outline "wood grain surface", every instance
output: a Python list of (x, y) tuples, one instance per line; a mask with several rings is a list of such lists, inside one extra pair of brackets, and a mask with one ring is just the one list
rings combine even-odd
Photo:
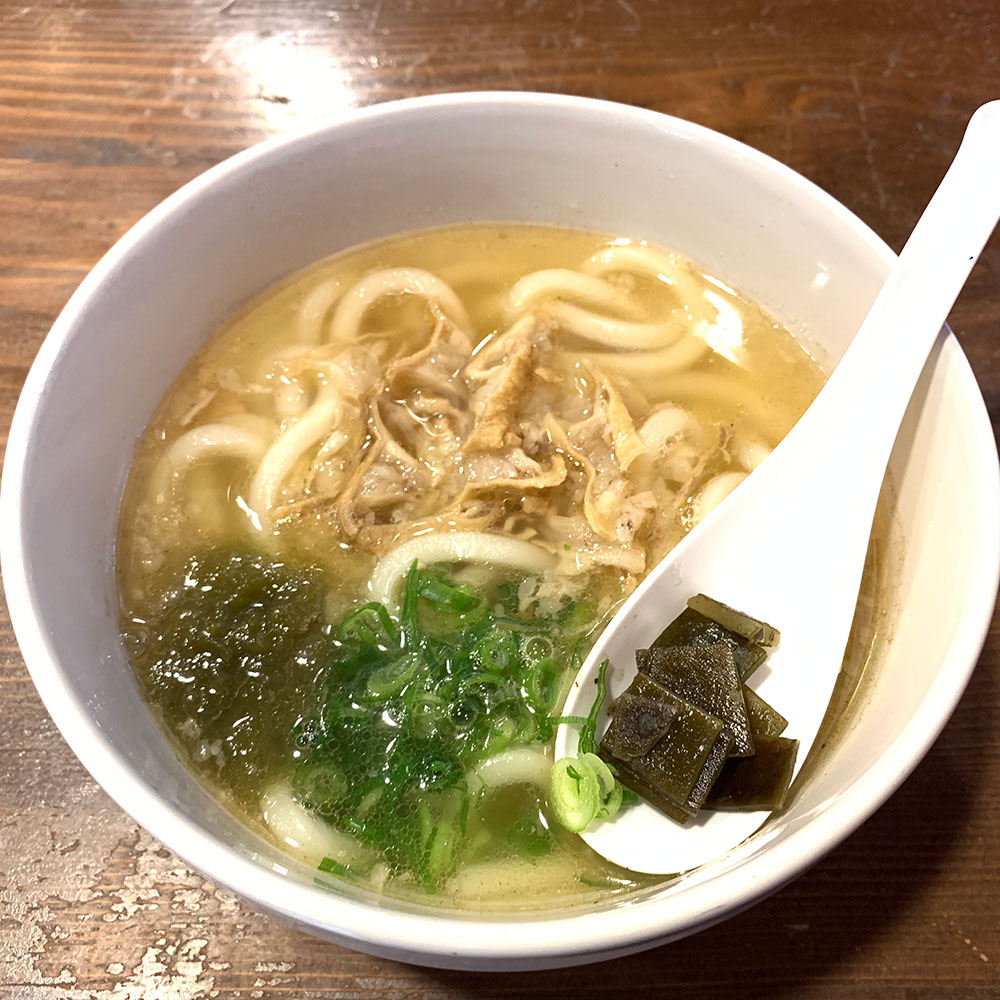
[[(24, 375), (55, 315), (95, 260), (140, 216), (194, 175), (252, 143), (371, 103), (416, 94), (467, 89), (546, 90), (611, 98), (675, 114), (728, 133), (782, 160), (830, 191), (898, 249), (954, 154), (971, 110), (1000, 93), (1000, 8), (979, 0), (775, 0), (771, 3), (632, 0), (328, 0), (117, 0), (0, 0), (0, 427), (5, 435)], [(0, 623), (0, 998), (301, 998), (601, 997), (1000, 998), (1000, 641), (996, 621), (969, 689), (944, 733), (910, 779), (866, 825), (795, 883), (746, 913), (700, 935), (632, 958), (565, 972), (483, 975), (426, 970), (368, 957), (311, 939), (250, 911), (159, 847), (101, 792), (62, 742), (30, 682), (4, 614)], [(952, 314), (951, 322), (971, 360), (995, 422), (1000, 414), (1000, 244), (995, 236)]]

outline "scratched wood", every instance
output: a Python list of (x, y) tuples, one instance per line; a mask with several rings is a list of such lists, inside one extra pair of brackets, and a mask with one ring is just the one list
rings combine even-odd
[[(142, 214), (196, 173), (254, 142), (378, 100), (461, 89), (539, 89), (617, 99), (680, 115), (735, 136), (785, 161), (833, 193), (898, 249), (954, 153), (970, 110), (1000, 93), (1000, 33), (995, 5), (977, 0), (778, 0), (774, 2), (486, 0), (310, 3), (303, 0), (58, 0), (0, 0), (0, 428), (4, 435), (26, 371), (50, 323), (89, 267)], [(577, 971), (491, 976), (430, 971), (366, 957), (309, 938), (255, 914), (190, 870), (138, 828), (97, 788), (66, 747), (38, 701), (3, 614), (0, 620), (0, 998), (406, 997), (615, 997), (698, 993), (701, 997), (878, 998), (1000, 998), (1000, 640), (996, 621), (973, 681), (943, 736), (899, 792), (853, 837), (791, 886), (737, 918), (693, 938), (632, 958)], [(995, 422), (1000, 414), (1000, 244), (994, 239), (951, 317), (979, 379)]]

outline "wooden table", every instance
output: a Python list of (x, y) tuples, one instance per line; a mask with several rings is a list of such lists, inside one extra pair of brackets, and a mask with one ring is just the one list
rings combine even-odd
[[(671, 112), (739, 138), (800, 170), (853, 209), (897, 250), (946, 168), (973, 107), (1000, 94), (1000, 10), (981, 0), (774, 0), (770, 3), (636, 0), (359, 0), (46, 0), (0, 0), (0, 425), (6, 430), (24, 375), (53, 318), (91, 265), (141, 215), (195, 174), (255, 142), (367, 104), (422, 93), (469, 89), (536, 89), (597, 96)], [(0, 998), (28, 998), (443, 997), (654, 996), (746, 997), (839, 998), (1000, 998), (1000, 638), (995, 623), (972, 683), (941, 739), (899, 792), (848, 841), (786, 890), (711, 931), (640, 956), (566, 972), (491, 976), (424, 970), (364, 956), (306, 937), (249, 911), (159, 847), (102, 793), (64, 745), (31, 685), (4, 615), (0, 672)], [(1000, 415), (1000, 241), (993, 239), (952, 315), (952, 323), (975, 369), (994, 418)]]

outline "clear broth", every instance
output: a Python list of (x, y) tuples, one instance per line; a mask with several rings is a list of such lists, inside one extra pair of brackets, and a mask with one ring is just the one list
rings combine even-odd
[[(193, 772), (254, 829), (275, 840), (260, 812), (263, 792), (289, 770), (295, 748), (290, 734), (310, 694), (305, 684), (291, 684), (240, 704), (243, 730), (269, 744), (275, 732), (289, 734), (285, 750), (246, 767), (226, 758), (224, 741), (205, 739), (191, 719), (158, 700), (134, 644), (166, 580), (193, 551), (256, 543), (245, 500), (248, 470), (239, 460), (197, 464), (178, 481), (167, 504), (151, 505), (152, 485), (167, 448), (195, 424), (237, 419), (252, 427), (273, 418), (267, 393), (248, 392), (304, 322), (329, 322), (329, 307), (311, 318), (302, 312), (318, 286), (345, 288), (379, 267), (418, 267), (438, 275), (454, 289), (467, 309), (476, 341), (487, 341), (505, 329), (504, 296), (521, 276), (545, 268), (573, 268), (606, 247), (623, 243), (589, 231), (515, 225), (468, 225), (407, 234), (343, 252), (305, 269), (251, 302), (207, 343), (165, 395), (138, 446), (121, 509), (118, 558), (123, 627), (136, 674), (155, 714)], [(686, 372), (626, 378), (628, 406), (637, 424), (667, 401), (684, 404), (709, 429), (742, 428), (751, 420), (755, 435), (773, 446), (811, 402), (824, 381), (821, 367), (802, 345), (764, 311), (713, 276), (698, 274), (700, 291), (710, 295), (720, 318), (714, 346)], [(546, 855), (528, 862), (500, 846), (461, 866), (443, 893), (428, 895), (409, 878), (379, 875), (359, 882), (399, 897), (476, 909), (538, 909), (630, 893), (660, 882), (626, 873), (595, 855), (577, 837), (556, 831)], [(314, 566), (328, 592), (324, 613), (330, 623), (366, 597), (364, 587), (378, 556), (346, 542), (320, 517), (292, 517), (278, 521), (258, 547), (291, 562)], [(848, 654), (849, 671), (838, 697), (845, 712), (885, 637), (892, 547), (888, 506), (882, 505), (863, 587), (862, 605)], [(369, 336), (412, 339), (409, 349), (425, 334), (405, 301), (391, 300), (370, 310), (364, 324)], [(531, 789), (515, 785), (494, 796), (483, 823), (500, 831), (509, 816), (532, 807), (549, 827), (546, 806)], [(598, 611), (594, 629), (605, 622), (636, 581), (620, 571), (606, 570), (588, 576)], [(672, 521), (649, 543), (649, 566), (690, 528), (692, 496), (680, 497)], [(637, 279), (627, 289), (651, 315), (672, 305), (672, 291), (656, 280)], [(569, 337), (564, 350), (586, 348)], [(573, 364), (565, 361), (567, 375), (574, 378)]]

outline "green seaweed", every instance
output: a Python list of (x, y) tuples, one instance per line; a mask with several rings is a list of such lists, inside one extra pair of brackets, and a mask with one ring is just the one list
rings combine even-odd
[(799, 745), (798, 741), (777, 737), (760, 736), (756, 740), (757, 751), (753, 757), (728, 760), (706, 799), (706, 805), (715, 809), (744, 811), (755, 810), (776, 810), (783, 806), (792, 777)]
[(745, 681), (766, 659), (767, 653), (764, 648), (749, 641), (695, 610), (687, 607), (650, 645), (649, 649), (712, 645), (723, 642), (731, 648), (741, 681)]
[(720, 719), (733, 735), (733, 744), (731, 752), (734, 756), (748, 756), (753, 754), (754, 746), (742, 688), (731, 646), (725, 642), (705, 645), (638, 650), (635, 658), (640, 671), (658, 681), (674, 693)]
[(617, 769), (620, 782), (644, 797), (648, 797), (639, 785), (655, 789), (658, 798), (653, 803), (659, 805), (660, 800), (671, 803), (675, 809), (687, 813), (692, 811), (688, 803), (710, 756), (714, 760), (718, 753), (713, 753), (721, 736), (727, 747), (731, 740), (731, 734), (723, 735), (724, 726), (720, 720), (670, 691), (654, 680), (640, 673), (633, 681), (628, 690), (633, 696), (650, 698), (671, 707), (675, 714), (668, 737), (660, 740), (643, 756), (624, 761), (619, 761), (602, 741), (600, 754)]
[(786, 719), (750, 688), (744, 684), (743, 690), (744, 700), (754, 740), (759, 736), (778, 737), (787, 727), (788, 723)]
[(618, 760), (627, 761), (647, 753), (667, 734), (677, 714), (677, 707), (654, 698), (636, 695), (626, 691), (616, 702), (614, 714), (601, 742), (602, 747)]
[[(307, 697), (315, 676), (327, 659), (331, 638), (323, 620), (324, 585), (320, 572), (312, 567), (294, 567), (249, 551), (230, 549), (193, 554), (180, 565), (161, 572), (159, 593), (144, 611), (144, 619), (128, 622), (123, 635), (133, 664), (150, 700), (170, 723), (171, 730), (212, 778), (228, 786), (250, 785), (295, 748), (288, 736), (295, 704)], [(372, 628), (379, 628), (377, 615)]]
[(748, 641), (766, 647), (776, 646), (780, 640), (780, 633), (772, 626), (707, 596), (703, 594), (696, 594), (688, 600), (688, 607), (714, 620), (728, 630), (742, 637)]

